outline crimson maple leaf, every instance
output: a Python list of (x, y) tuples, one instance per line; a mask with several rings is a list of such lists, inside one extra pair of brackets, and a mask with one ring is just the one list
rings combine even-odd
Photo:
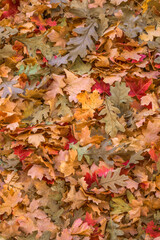
[(18, 156), (19, 157), (21, 162), (33, 152), (31, 149), (24, 149), (22, 145), (20, 145), (14, 148), (14, 154)]
[(92, 218), (92, 214), (90, 214), (87, 212), (86, 211), (86, 216), (84, 221), (88, 223), (88, 225), (90, 225), (94, 226), (96, 223), (96, 221)]
[(87, 172), (84, 179), (88, 185), (88, 188), (90, 188), (92, 184), (92, 183), (97, 182), (98, 185), (97, 175), (95, 171), (91, 176), (90, 173)]
[(2, 0), (2, 5), (4, 6), (8, 4), (9, 6), (9, 7), (8, 11), (4, 11), (1, 16), (0, 19), (1, 20), (5, 18), (8, 18), (10, 16), (14, 16), (18, 11), (19, 13), (18, 7), (20, 4), (20, 0), (15, 0), (14, 2), (11, 0), (4, 0), (3, 2)]
[(103, 77), (100, 81), (96, 80), (93, 81), (97, 82), (92, 86), (91, 91), (94, 92), (92, 91), (97, 90), (100, 94), (105, 93), (106, 93), (110, 96), (111, 95), (110, 90), (110, 85), (108, 83), (104, 83), (103, 81)]
[(141, 97), (142, 97), (146, 95), (146, 93), (145, 93), (148, 89), (152, 83), (152, 80), (147, 79), (147, 78), (145, 79), (133, 77), (128, 76), (127, 78), (126, 76), (126, 85), (131, 89), (129, 93), (129, 96), (133, 97), (137, 97), (140, 101)]
[(155, 238), (160, 236), (160, 228), (154, 224), (153, 220), (151, 221), (147, 224), (146, 233), (148, 233), (151, 237)]
[(72, 143), (76, 144), (78, 142), (72, 134), (71, 131), (70, 131), (67, 136), (68, 141), (69, 140), (67, 144), (66, 144), (64, 148), (65, 150), (69, 150), (69, 144)]

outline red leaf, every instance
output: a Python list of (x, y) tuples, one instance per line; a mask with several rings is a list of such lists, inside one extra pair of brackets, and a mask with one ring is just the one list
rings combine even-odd
[(155, 162), (159, 162), (158, 161), (160, 157), (160, 154), (156, 154), (154, 147), (153, 149), (152, 147), (149, 151), (149, 152), (151, 159), (155, 161)]
[(88, 225), (94, 226), (96, 223), (96, 222), (94, 219), (93, 221), (92, 214), (90, 214), (87, 212), (86, 211), (86, 216), (84, 221), (88, 223)]
[(104, 167), (106, 166), (103, 166), (97, 170), (96, 173), (97, 173), (99, 177), (106, 176), (109, 171), (113, 170), (113, 168), (109, 168), (111, 169)]
[(9, 6), (9, 7), (8, 11), (4, 11), (1, 16), (0, 19), (1, 20), (5, 18), (7, 18), (11, 16), (14, 16), (18, 11), (19, 13), (18, 6), (20, 5), (20, 1), (19, 0), (15, 0), (14, 2), (11, 0), (4, 0), (3, 2), (2, 0), (2, 4), (4, 7), (7, 3)]
[(46, 24), (44, 20), (41, 16), (33, 16), (32, 18), (31, 16), (31, 21), (35, 23), (39, 28), (39, 30), (43, 32), (44, 31), (46, 30), (45, 25), (46, 27)]
[(152, 237), (155, 238), (159, 236), (160, 236), (160, 228), (157, 228), (159, 227), (155, 225), (153, 221), (154, 220), (150, 221), (147, 225), (146, 232), (147, 233)]
[(46, 21), (46, 25), (50, 26), (53, 27), (51, 26), (56, 26), (57, 24), (57, 22), (56, 21), (52, 21), (51, 18), (48, 18)]
[(84, 179), (88, 185), (88, 188), (90, 188), (92, 184), (92, 183), (97, 182), (98, 185), (98, 182), (96, 172), (93, 173), (91, 177), (90, 173), (87, 172)]
[(67, 144), (66, 144), (64, 148), (65, 150), (69, 150), (69, 144), (72, 143), (76, 144), (78, 142), (72, 134), (71, 132), (71, 130), (67, 136), (68, 141), (69, 140)]
[(140, 101), (141, 97), (145, 96), (146, 94), (145, 92), (147, 91), (149, 87), (152, 83), (152, 80), (148, 80), (148, 79), (143, 80), (142, 78), (128, 77), (126, 77), (126, 82), (127, 86), (131, 89), (129, 93), (129, 96), (134, 97), (136, 96)]
[(14, 154), (18, 156), (19, 157), (21, 162), (33, 152), (31, 149), (24, 149), (22, 145), (20, 145), (14, 148)]
[(101, 94), (105, 92), (106, 93), (110, 96), (111, 95), (110, 90), (110, 85), (103, 82), (103, 79), (99, 80), (101, 81), (95, 80), (93, 81), (97, 82), (92, 86), (91, 91), (93, 92), (95, 89)]

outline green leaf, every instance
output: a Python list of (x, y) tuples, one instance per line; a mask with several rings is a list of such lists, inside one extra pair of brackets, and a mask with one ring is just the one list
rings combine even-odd
[[(56, 100), (55, 106), (56, 108), (58, 107), (57, 111), (58, 109), (58, 116), (62, 116), (64, 117), (68, 115), (72, 116), (73, 115), (70, 106), (71, 108), (71, 105), (66, 97), (66, 96), (59, 95), (57, 98), (57, 102)], [(54, 112), (53, 113), (54, 115)]]
[(116, 115), (120, 113), (120, 110), (114, 106), (112, 102), (110, 101), (108, 97), (106, 97), (105, 104), (105, 108), (101, 110), (102, 111), (98, 114), (101, 116), (106, 114), (106, 116), (100, 120), (101, 123), (105, 123), (105, 129), (106, 133), (110, 135), (111, 137), (115, 137), (118, 131), (124, 132), (125, 130), (124, 126), (118, 121), (118, 116)]
[(84, 63), (79, 56), (74, 63), (75, 64), (71, 67), (71, 71), (75, 72), (77, 74), (82, 75), (86, 73), (88, 73), (89, 75), (91, 68), (91, 64), (89, 63)]
[(112, 219), (110, 219), (107, 226), (106, 231), (106, 233), (110, 233), (110, 240), (117, 240), (118, 238), (118, 236), (123, 236), (124, 234), (125, 233), (121, 230), (117, 228), (119, 228), (119, 225), (115, 223), (114, 223)]
[(125, 201), (120, 198), (112, 198), (111, 202), (110, 200), (110, 205), (113, 209), (114, 208), (111, 212), (111, 214), (117, 214), (115, 215), (121, 214), (125, 212), (128, 212), (130, 209), (131, 211), (131, 209), (127, 203), (125, 203)]
[(125, 186), (126, 185), (125, 181), (129, 179), (128, 178), (126, 175), (120, 175), (121, 168), (117, 168), (116, 170), (112, 171), (110, 171), (108, 172), (106, 177), (102, 176), (100, 183), (107, 191), (110, 188), (113, 192), (117, 192), (118, 190), (116, 186), (117, 185), (121, 186)]
[(92, 144), (89, 144), (83, 147), (81, 147), (79, 146), (79, 142), (78, 142), (75, 144), (71, 143), (69, 147), (71, 148), (69, 149), (73, 149), (77, 151), (78, 155), (78, 161), (81, 161), (84, 155), (87, 154), (88, 154), (88, 148), (92, 146)]

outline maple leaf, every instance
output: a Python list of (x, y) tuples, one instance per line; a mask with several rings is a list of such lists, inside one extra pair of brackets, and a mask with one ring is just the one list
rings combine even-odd
[(129, 86), (131, 90), (130, 89), (129, 96), (134, 97), (136, 96), (139, 100), (144, 96), (147, 94), (145, 93), (148, 89), (151, 84), (152, 84), (152, 80), (145, 79), (144, 81), (141, 77), (140, 79), (131, 77), (127, 77), (126, 79), (126, 83), (128, 87)]
[(151, 237), (155, 238), (160, 236), (160, 228), (157, 226), (155, 224), (153, 221), (154, 220), (150, 221), (147, 225), (146, 230), (145, 228), (146, 233), (148, 233)]
[(96, 222), (94, 219), (93, 221), (92, 214), (90, 214), (87, 212), (86, 211), (86, 216), (84, 221), (88, 223), (88, 225), (94, 226), (96, 223)]
[(89, 144), (83, 147), (81, 147), (79, 146), (79, 142), (78, 142), (75, 144), (71, 143), (69, 147), (70, 147), (70, 149), (76, 150), (78, 155), (78, 161), (81, 161), (84, 155), (88, 153), (87, 152), (88, 148), (92, 146), (92, 144)]
[(1, 190), (0, 195), (2, 198), (4, 202), (1, 204), (0, 211), (0, 215), (4, 214), (6, 212), (9, 216), (11, 213), (13, 208), (20, 202), (22, 202), (23, 198), (20, 196), (22, 195), (21, 192), (15, 191), (16, 192), (10, 191), (2, 192)]
[(56, 31), (53, 29), (47, 36), (51, 42), (55, 42), (55, 46), (59, 46), (60, 47), (65, 48), (66, 44), (66, 40), (65, 37), (66, 39), (66, 34), (67, 32), (65, 27), (60, 27), (56, 29), (58, 31)]
[(86, 91), (77, 95), (78, 102), (79, 101), (82, 105), (82, 109), (84, 109), (88, 111), (89, 113), (90, 111), (90, 117), (93, 117), (93, 114), (95, 110), (93, 109), (96, 109), (100, 107), (103, 102), (103, 101), (100, 97), (98, 91), (95, 90), (91, 93), (87, 93)]
[(101, 116), (106, 114), (106, 116), (100, 120), (100, 122), (105, 123), (105, 129), (106, 133), (110, 135), (111, 137), (115, 137), (118, 131), (120, 131), (124, 132), (125, 130), (124, 126), (118, 121), (118, 114), (120, 113), (119, 109), (112, 105), (114, 104), (106, 97), (105, 104), (105, 108), (103, 108), (99, 114)]
[(32, 179), (38, 178), (36, 179), (42, 180), (43, 177), (45, 177), (49, 180), (53, 180), (51, 179), (55, 178), (55, 176), (53, 172), (52, 170), (52, 172), (48, 170), (50, 169), (46, 168), (45, 168), (39, 165), (34, 164), (29, 170), (28, 172), (28, 176), (31, 176)]
[(79, 140), (81, 145), (83, 146), (91, 143), (94, 144), (100, 144), (102, 140), (103, 142), (104, 138), (103, 136), (95, 135), (91, 137), (90, 136), (90, 131), (88, 127), (87, 126), (83, 128), (81, 132), (82, 133), (75, 133), (75, 137)]
[(93, 173), (91, 177), (90, 173), (87, 172), (84, 179), (88, 185), (88, 188), (90, 188), (92, 184), (92, 183), (97, 182), (98, 185), (98, 182), (96, 172)]
[(71, 103), (71, 101), (78, 102), (77, 95), (79, 93), (83, 90), (90, 91), (91, 89), (92, 84), (94, 83), (93, 79), (92, 79), (87, 76), (78, 77), (71, 72), (67, 71), (69, 70), (64, 69), (66, 74), (67, 78), (64, 80), (67, 85), (64, 89), (65, 91), (69, 93), (69, 99)]
[(144, 139), (144, 140), (146, 144), (153, 143), (157, 142), (159, 138), (158, 134), (160, 131), (160, 119), (158, 118), (154, 118), (153, 121), (149, 121), (146, 128), (142, 130), (143, 135)]
[(114, 185), (116, 184), (120, 186), (124, 186), (126, 185), (125, 181), (129, 179), (128, 178), (126, 175), (120, 175), (121, 168), (117, 168), (117, 169), (113, 171), (109, 171), (106, 176), (107, 177), (102, 176), (100, 183), (106, 190), (108, 190), (108, 186), (113, 192), (117, 192), (117, 187)]
[(54, 81), (52, 82), (48, 88), (46, 93), (44, 97), (45, 99), (49, 100), (53, 98), (55, 98), (58, 93), (62, 95), (64, 95), (62, 89), (62, 87), (63, 89), (66, 85), (64, 81), (64, 75), (60, 76), (62, 75), (57, 75), (53, 73), (52, 72), (52, 77)]
[(60, 169), (60, 170), (64, 175), (65, 177), (75, 173), (75, 169), (74, 168), (78, 165), (76, 159), (77, 155), (77, 151), (72, 149), (70, 150), (69, 151), (69, 159), (66, 161), (61, 162)]
[(76, 61), (74, 63), (71, 68), (71, 71), (74, 72), (79, 75), (88, 74), (90, 73), (91, 68), (91, 64), (87, 62), (85, 63), (82, 61), (80, 57), (77, 57)]
[(41, 142), (45, 142), (45, 140), (44, 136), (40, 133), (36, 134), (31, 134), (28, 138), (28, 143), (32, 144), (37, 148), (40, 144)]
[(87, 222), (82, 223), (84, 222), (79, 218), (77, 219), (76, 219), (71, 228), (71, 234), (76, 235), (74, 234), (81, 235), (90, 236), (90, 234), (91, 234), (93, 230), (92, 229), (88, 224)]
[(0, 21), (4, 19), (5, 18), (9, 18), (7, 17), (14, 16), (18, 11), (19, 13), (18, 8), (19, 4), (20, 6), (20, 0), (15, 0), (14, 2), (11, 0), (2, 0), (2, 4), (4, 7), (7, 3), (9, 6), (9, 7), (8, 11), (4, 11), (1, 16), (0, 19)]
[(96, 89), (100, 94), (105, 93), (110, 96), (111, 95), (110, 90), (110, 85), (105, 83), (102, 78), (100, 81), (96, 80), (93, 81), (97, 82), (92, 86), (91, 91), (94, 91)]
[(64, 202), (73, 202), (71, 206), (71, 209), (77, 209), (75, 208), (79, 209), (82, 205), (84, 205), (87, 200), (87, 198), (80, 189), (77, 193), (74, 185), (71, 185), (70, 191), (68, 192), (67, 196), (64, 200)]
[(29, 156), (34, 152), (30, 149), (24, 149), (22, 145), (20, 145), (14, 148), (14, 153), (16, 156), (17, 154), (20, 159), (20, 161), (26, 160), (24, 159)]
[(69, 146), (71, 142), (72, 143), (76, 144), (78, 142), (76, 138), (72, 135), (71, 131), (70, 130), (67, 136), (68, 141), (69, 140), (64, 148), (65, 150), (69, 150)]

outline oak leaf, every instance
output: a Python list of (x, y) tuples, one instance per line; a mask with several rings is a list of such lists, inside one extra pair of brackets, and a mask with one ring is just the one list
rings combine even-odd
[(116, 108), (110, 100), (109, 98), (106, 98), (105, 103), (105, 108), (103, 108), (99, 114), (101, 116), (106, 114), (106, 116), (100, 120), (101, 123), (105, 123), (105, 129), (106, 133), (110, 135), (111, 137), (115, 137), (118, 131), (124, 132), (125, 130), (124, 126), (118, 121), (118, 115), (120, 112), (118, 108)]
[(117, 169), (113, 171), (109, 171), (106, 176), (107, 177), (102, 176), (100, 183), (107, 191), (110, 188), (112, 192), (117, 192), (117, 188), (116, 185), (123, 186), (127, 185), (125, 181), (129, 179), (128, 178), (127, 176), (123, 174), (124, 175), (120, 175), (121, 168), (117, 168)]

